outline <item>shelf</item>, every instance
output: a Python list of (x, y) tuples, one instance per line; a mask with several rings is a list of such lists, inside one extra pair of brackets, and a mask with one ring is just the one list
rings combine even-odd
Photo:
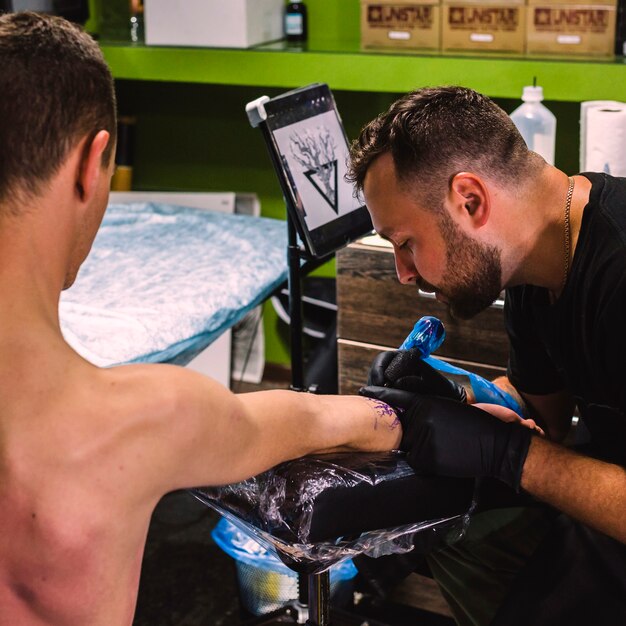
[(337, 46), (306, 51), (287, 49), (284, 44), (264, 46), (252, 49), (228, 49), (169, 47), (156, 47), (102, 42), (102, 49), (115, 77), (120, 79), (291, 88), (315, 82), (326, 82), (335, 90), (375, 92), (405, 92), (421, 85), (460, 84), (495, 97), (518, 99), (523, 85), (529, 83), (535, 75), (545, 91), (546, 100), (575, 101), (601, 99), (626, 100), (626, 69), (623, 57), (607, 60), (463, 55), (422, 54), (418, 55), (399, 52), (360, 51), (356, 44), (337, 51)]

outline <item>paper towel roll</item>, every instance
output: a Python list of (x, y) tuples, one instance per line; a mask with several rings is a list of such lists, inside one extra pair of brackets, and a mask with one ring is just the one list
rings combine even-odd
[(583, 103), (581, 121), (581, 171), (605, 172), (615, 176), (626, 176), (626, 102), (589, 102)]

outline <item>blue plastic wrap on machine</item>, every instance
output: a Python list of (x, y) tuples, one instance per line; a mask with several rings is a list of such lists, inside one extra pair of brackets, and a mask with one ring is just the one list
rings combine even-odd
[(521, 415), (522, 409), (514, 398), (493, 383), (478, 375), (431, 356), (430, 355), (440, 347), (445, 338), (445, 330), (443, 324), (438, 318), (430, 316), (424, 316), (417, 321), (413, 329), (401, 346), (399, 350), (417, 349), (421, 354), (423, 360), (437, 370), (445, 373), (464, 376), (468, 378), (475, 396), (477, 403), (488, 403), (501, 405), (509, 408)]
[(284, 221), (151, 203), (109, 205), (91, 252), (81, 270), (74, 286), (62, 295), (60, 309), (62, 331), (69, 344), (86, 359), (99, 366), (141, 362), (166, 362), (184, 364), (266, 298), (287, 278), (286, 250), (287, 236)]

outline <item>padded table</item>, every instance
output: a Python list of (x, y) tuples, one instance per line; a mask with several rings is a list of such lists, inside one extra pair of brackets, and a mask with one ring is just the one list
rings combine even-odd
[(236, 215), (156, 203), (134, 203), (130, 204), (113, 204), (108, 207), (91, 251), (80, 271), (75, 285), (62, 294), (60, 305), (61, 329), (68, 343), (87, 360), (101, 367), (128, 363), (166, 362), (184, 365), (275, 291), (287, 278), (287, 237), (285, 223), (279, 220), (242, 215)]

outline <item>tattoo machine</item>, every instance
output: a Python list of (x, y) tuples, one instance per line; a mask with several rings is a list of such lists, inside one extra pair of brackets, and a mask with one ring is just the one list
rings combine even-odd
[(391, 380), (397, 379), (399, 372), (405, 372), (410, 371), (410, 361), (417, 358), (421, 359), (436, 370), (444, 374), (450, 374), (464, 377), (470, 385), (476, 399), (476, 403), (486, 403), (502, 405), (522, 415), (522, 409), (514, 398), (492, 382), (478, 375), (431, 356), (442, 344), (445, 338), (445, 330), (443, 324), (438, 318), (431, 316), (424, 316), (417, 321), (412, 330), (400, 347), (398, 353), (387, 368), (385, 374)]

